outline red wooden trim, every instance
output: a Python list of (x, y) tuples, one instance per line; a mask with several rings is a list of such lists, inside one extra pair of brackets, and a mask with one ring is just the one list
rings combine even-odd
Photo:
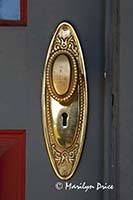
[(19, 135), (27, 133), (26, 132), (26, 130), (25, 129), (21, 130), (18, 130), (14, 129), (16, 130), (10, 129), (6, 129), (8, 130), (3, 129), (3, 131), (1, 128), (0, 133), (0, 137), (2, 135), (9, 134), (10, 135), (11, 133), (12, 137), (14, 135)]
[(0, 26), (26, 26), (27, 24), (27, 0), (20, 0), (20, 20), (0, 20)]
[(22, 25), (27, 25), (27, 0), (20, 0), (20, 6), (21, 20), (20, 21), (24, 24)]
[(0, 184), (0, 200), (25, 200), (25, 167), (26, 161), (25, 163), (26, 149), (26, 131), (24, 130), (0, 130), (0, 175), (1, 179)]

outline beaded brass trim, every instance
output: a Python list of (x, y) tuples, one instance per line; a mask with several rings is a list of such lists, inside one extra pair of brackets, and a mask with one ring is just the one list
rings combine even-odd
[[(57, 168), (58, 172), (61, 176), (65, 176), (69, 175), (71, 172), (73, 168), (74, 162), (75, 161), (78, 154), (80, 143), (80, 138), (81, 130), (83, 125), (84, 111), (84, 81), (81, 72), (79, 72), (79, 80), (80, 106), (80, 111), (78, 123), (78, 127), (77, 127), (74, 141), (72, 145), (68, 148), (64, 150), (64, 149), (59, 148), (54, 136), (54, 132), (53, 128), (52, 119), (50, 111), (52, 108), (51, 109), (50, 99), (50, 95), (49, 91), (47, 94), (46, 103), (46, 117), (48, 126), (49, 134), (48, 133), (49, 137), (50, 145), (52, 147), (51, 152), (53, 153), (53, 157), (55, 160), (55, 164)], [(68, 164), (68, 163), (71, 164), (71, 169), (68, 171), (64, 169), (63, 171), (62, 169), (63, 164), (64, 166)], [(69, 171), (69, 174), (68, 173)]]
[[(55, 51), (55, 52), (50, 56), (46, 70), (46, 84), (49, 92), (52, 97), (56, 100), (60, 102), (66, 102), (70, 100), (73, 95), (75, 91), (77, 86), (78, 76), (77, 64), (75, 59), (71, 52), (68, 51), (70, 50), (63, 49)], [(54, 60), (55, 60), (58, 55), (62, 55), (60, 54), (64, 54), (69, 57), (70, 63), (71, 63), (72, 79), (71, 84), (69, 90), (66, 94), (62, 96), (57, 94), (55, 90), (54, 89), (51, 78), (51, 73), (53, 65)]]
[[(78, 141), (80, 137), (79, 137), (80, 135), (83, 122), (83, 118), (84, 106), (84, 86), (83, 82), (84, 84), (83, 78), (81, 73), (79, 73), (79, 83), (80, 99), (80, 110), (79, 114), (78, 127), (76, 131), (76, 135), (75, 133), (76, 136), (74, 140), (74, 144), (80, 142)], [(52, 123), (52, 119), (50, 111), (51, 110), (50, 99), (50, 94), (48, 91), (46, 101), (46, 118), (48, 121), (48, 123), (49, 135), (54, 136), (53, 126)], [(54, 148), (56, 143), (57, 145), (55, 138), (53, 137), (52, 136), (51, 145), (54, 145)], [(70, 147), (66, 149), (68, 150), (69, 152), (71, 148), (72, 147)], [(60, 153), (62, 153), (61, 151)], [(54, 149), (55, 151), (55, 148)]]

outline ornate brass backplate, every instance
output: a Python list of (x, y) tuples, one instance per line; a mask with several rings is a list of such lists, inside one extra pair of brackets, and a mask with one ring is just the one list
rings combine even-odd
[(87, 118), (88, 108), (88, 99), (87, 84), (85, 68), (81, 47), (79, 41), (75, 32), (73, 28), (69, 23), (63, 22), (57, 28), (54, 34), (49, 47), (45, 64), (44, 71), (42, 87), (42, 120), (44, 132), (45, 140), (49, 156), (53, 167), (56, 174), (60, 179), (65, 180), (70, 179), (76, 169), (80, 159), (81, 153), (83, 146), (86, 129)]

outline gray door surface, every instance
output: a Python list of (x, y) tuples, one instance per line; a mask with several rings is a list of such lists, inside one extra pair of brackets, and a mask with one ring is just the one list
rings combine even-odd
[(49, 160), (44, 142), (41, 118), (41, 87), (43, 71), (43, 66), (49, 43), (56, 26), (62, 21), (68, 21), (73, 25), (79, 37), (83, 51), (86, 67), (89, 91), (89, 115), (85, 143), (80, 163), (74, 175), (68, 182), (78, 184), (86, 182), (86, 185), (96, 185), (97, 181), (103, 183), (103, 128), (104, 83), (103, 77), (104, 69), (104, 23), (105, 19), (104, 14), (105, 4), (103, 0), (45, 0), (28, 0), (28, 23), (27, 27), (0, 27), (0, 110), (1, 114), (0, 125), (0, 129), (26, 129), (27, 135), (27, 160), (26, 183), (26, 200), (46, 199), (51, 200), (55, 199), (62, 200), (72, 199), (81, 200), (87, 200), (91, 199), (96, 200), (103, 200), (102, 191), (91, 190), (87, 192), (83, 190), (75, 190), (67, 191), (63, 188), (62, 190), (58, 190), (54, 187), (57, 182), (61, 182), (64, 186), (65, 182), (59, 180), (54, 173)]

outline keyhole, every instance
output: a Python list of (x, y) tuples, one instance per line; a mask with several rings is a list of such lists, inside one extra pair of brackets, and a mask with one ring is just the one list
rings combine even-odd
[(62, 112), (63, 123), (63, 127), (66, 127), (67, 125), (67, 120), (68, 114), (64, 112), (63, 114)]

